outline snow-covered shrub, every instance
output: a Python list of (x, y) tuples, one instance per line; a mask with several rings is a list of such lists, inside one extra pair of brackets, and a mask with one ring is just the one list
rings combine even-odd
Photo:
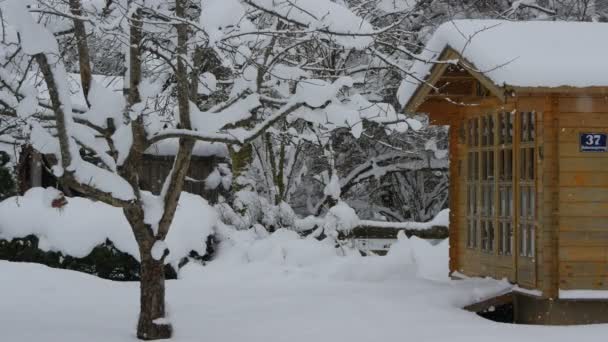
[[(222, 225), (218, 230), (219, 245), (215, 258), (206, 266), (211, 272), (229, 269), (233, 270), (238, 269), (239, 274), (252, 273), (258, 278), (270, 273), (293, 274), (304, 274), (308, 277), (326, 277), (337, 280), (382, 281), (389, 279), (408, 279), (416, 276), (431, 279), (448, 279), (448, 241), (434, 245), (425, 240), (414, 238), (407, 238), (405, 234), (400, 234), (398, 240), (391, 248), (387, 256), (363, 256), (355, 249), (335, 244), (331, 238), (319, 240), (311, 236), (304, 237), (291, 230), (279, 229), (273, 233), (269, 233), (261, 226), (246, 230), (236, 230)], [(204, 272), (194, 265), (185, 267), (179, 276), (187, 278), (193, 273)]]
[(227, 203), (221, 203), (215, 206), (223, 223), (233, 226), (240, 230), (252, 228), (257, 224), (262, 225), (272, 231), (281, 228), (294, 228), (296, 216), (293, 210), (287, 203), (283, 202), (277, 205), (273, 205), (264, 197), (253, 191), (241, 190), (236, 193), (232, 206)]
[[(87, 271), (87, 264), (94, 265), (89, 267), (90, 273), (99, 273), (95, 270), (107, 261), (95, 260), (95, 256), (105, 257), (108, 253), (122, 254), (122, 261), (115, 260), (117, 269), (123, 264), (135, 265), (131, 271), (132, 275), (124, 278), (131, 281), (139, 272), (139, 255), (137, 245), (121, 209), (87, 199), (77, 197), (69, 198), (60, 210), (52, 205), (61, 194), (58, 190), (51, 188), (32, 188), (22, 196), (12, 197), (0, 202), (0, 240), (5, 241), (0, 247), (12, 248), (10, 243), (19, 239), (28, 239), (32, 248), (37, 250), (37, 257), (30, 260), (21, 255), (21, 261), (42, 262), (51, 266), (70, 268), (57, 260), (70, 258), (83, 265), (71, 269)], [(213, 250), (211, 238), (218, 223), (218, 216), (214, 209), (201, 197), (187, 193), (182, 193), (176, 215), (166, 242), (170, 253), (165, 260), (175, 271), (189, 259), (209, 259), (208, 253)], [(18, 255), (5, 252), (0, 252), (0, 259), (20, 259)]]
[(336, 240), (340, 232), (344, 233), (348, 233), (359, 224), (359, 219), (355, 211), (343, 201), (339, 201), (336, 205), (330, 208), (323, 220), (323, 224), (321, 227), (325, 235)]
[(346, 202), (340, 201), (330, 209), (325, 217), (325, 222), (324, 227), (329, 230), (348, 232), (357, 226), (359, 222), (359, 219), (354, 209), (349, 206)]
[(237, 192), (232, 207), (226, 202), (214, 205), (222, 222), (239, 230), (256, 229), (261, 228), (272, 232), (282, 229), (292, 230), (302, 235), (309, 235), (320, 240), (328, 238), (336, 245), (340, 235), (346, 235), (359, 224), (359, 219), (354, 209), (345, 202), (339, 201), (322, 216), (310, 216), (303, 218), (299, 218), (288, 204), (284, 202), (274, 206), (264, 197), (253, 191), (242, 190)]
[[(89, 254), (83, 257), (75, 257), (65, 254), (60, 251), (42, 250), (39, 246), (40, 239), (32, 234), (22, 238), (15, 238), (11, 240), (0, 239), (0, 260), (6, 260), (14, 262), (23, 262), (43, 264), (50, 267), (73, 270), (88, 273), (106, 279), (118, 281), (136, 281), (140, 279), (140, 273), (139, 262), (131, 255), (118, 250), (110, 240), (98, 245), (93, 248)], [(165, 275), (167, 279), (175, 279), (177, 276), (177, 270), (170, 265), (165, 265)]]
[(216, 259), (208, 265), (215, 267), (226, 267), (226, 264), (269, 264), (277, 266), (296, 267), (308, 267), (321, 265), (330, 261), (335, 257), (344, 254), (341, 250), (335, 247), (333, 243), (329, 243), (309, 237), (303, 237), (294, 231), (281, 228), (270, 234), (261, 227), (256, 225), (256, 228), (244, 231), (229, 229), (220, 229), (219, 233), (220, 243)]

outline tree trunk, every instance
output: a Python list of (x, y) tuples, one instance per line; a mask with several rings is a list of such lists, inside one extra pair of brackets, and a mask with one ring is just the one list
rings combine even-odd
[(164, 257), (159, 260), (155, 260), (152, 256), (152, 248), (156, 239), (150, 226), (144, 223), (144, 212), (142, 208), (138, 206), (134, 206), (123, 209), (125, 216), (131, 227), (139, 247), (140, 257), (140, 312), (137, 330), (137, 338), (144, 340), (169, 339), (172, 334), (172, 326), (166, 318), (165, 303), (165, 288)]
[(234, 194), (239, 191), (243, 190), (244, 186), (238, 183), (239, 176), (243, 175), (253, 160), (253, 147), (249, 144), (245, 144), (237, 151), (231, 148), (230, 151), (230, 155), (232, 163), (232, 172), (233, 176), (232, 193)]
[[(89, 97), (88, 97), (92, 79), (92, 74), (90, 60), (89, 50), (86, 33), (85, 25), (83, 21), (79, 19), (73, 19), (74, 30), (78, 51), (80, 73), (81, 81), (84, 97), (88, 107), (90, 107)], [(82, 16), (82, 6), (80, 0), (71, 0), (69, 1), (71, 13), (75, 16)]]
[(165, 283), (164, 266), (162, 261), (154, 260), (151, 254), (151, 248), (145, 248), (140, 251), (141, 260), (140, 277), (140, 312), (137, 330), (137, 338), (144, 340), (169, 339), (172, 334), (172, 326), (166, 318), (165, 305)]

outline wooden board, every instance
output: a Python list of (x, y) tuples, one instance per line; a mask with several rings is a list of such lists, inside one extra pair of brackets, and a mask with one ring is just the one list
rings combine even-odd
[(596, 276), (586, 277), (578, 275), (572, 277), (567, 277), (565, 276), (560, 279), (560, 289), (568, 290), (575, 289), (605, 290), (608, 285), (608, 276)]
[[(559, 101), (559, 105), (558, 109), (560, 113), (602, 113), (600, 114), (608, 113), (608, 99), (604, 96), (599, 97), (581, 96), (570, 96), (568, 97), (560, 97)], [(590, 121), (584, 121), (583, 124), (584, 124)]]
[(602, 218), (585, 216), (559, 216), (559, 232), (567, 232), (569, 231), (574, 232), (586, 231), (584, 232), (593, 231), (608, 231), (608, 213)]
[(577, 188), (590, 187), (599, 187), (601, 188), (608, 187), (608, 170), (602, 171), (593, 171), (589, 172), (573, 171), (564, 171), (560, 172), (559, 177), (559, 185), (561, 189), (571, 187)]
[(567, 262), (598, 262), (603, 263), (608, 262), (608, 246), (565, 246), (559, 245), (559, 260)]

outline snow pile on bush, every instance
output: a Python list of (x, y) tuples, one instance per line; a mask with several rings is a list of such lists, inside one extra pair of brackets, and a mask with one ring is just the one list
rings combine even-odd
[(245, 230), (260, 225), (271, 231), (284, 228), (301, 232), (315, 230), (312, 236), (317, 237), (322, 233), (337, 239), (338, 232), (348, 232), (358, 226), (360, 221), (355, 211), (345, 201), (340, 201), (328, 211), (324, 217), (310, 216), (302, 219), (298, 218), (292, 208), (285, 202), (275, 205), (271, 203), (265, 198), (253, 191), (242, 190), (237, 192), (232, 206), (227, 203), (220, 203), (215, 206), (223, 223), (234, 227), (239, 230)]
[(264, 264), (274, 266), (297, 267), (308, 267), (318, 265), (330, 260), (338, 254), (333, 244), (326, 241), (319, 241), (311, 237), (302, 237), (294, 231), (283, 229), (279, 229), (270, 235), (262, 225), (256, 225), (253, 229), (245, 230), (236, 230), (228, 228), (218, 230), (220, 243), (216, 257), (213, 263), (223, 265)]
[[(388, 279), (401, 279), (416, 276), (429, 279), (448, 279), (448, 247), (447, 240), (435, 245), (421, 239), (413, 237), (409, 239), (403, 233), (399, 233), (399, 239), (391, 248), (387, 256), (363, 256), (355, 249), (348, 246), (337, 246), (334, 240), (330, 237), (320, 241), (310, 236), (302, 237), (294, 231), (280, 229), (270, 235), (261, 225), (257, 225), (252, 229), (242, 231), (224, 227), (218, 229), (220, 242), (215, 259), (206, 266), (212, 269), (221, 268), (239, 269), (245, 272), (273, 273), (304, 274), (315, 277), (324, 277), (344, 281), (362, 280), (367, 281), (382, 281)], [(179, 276), (188, 276), (187, 268)]]
[(416, 237), (407, 238), (407, 236), (401, 231), (398, 235), (398, 241), (391, 246), (386, 256), (353, 257), (344, 259), (329, 275), (334, 278), (351, 281), (383, 281), (393, 279), (409, 279), (415, 277), (433, 280), (447, 280), (449, 275), (448, 254), (448, 240), (444, 240), (435, 246), (427, 241)]
[(257, 224), (261, 224), (272, 229), (284, 227), (292, 227), (297, 217), (292, 208), (287, 203), (282, 202), (278, 205), (273, 205), (265, 198), (252, 191), (241, 190), (236, 193), (233, 205), (231, 206), (226, 203), (217, 204), (215, 207), (219, 214), (222, 221), (226, 224), (231, 225), (240, 230), (248, 229)]
[(339, 231), (349, 232), (359, 224), (359, 219), (354, 209), (349, 206), (346, 202), (339, 201), (335, 206), (331, 207), (325, 217), (323, 226), (326, 234), (337, 237)]
[[(13, 197), (0, 202), (0, 239), (9, 240), (35, 234), (39, 239), (39, 248), (46, 251), (58, 251), (74, 257), (84, 257), (90, 253), (94, 247), (110, 239), (119, 250), (129, 254), (139, 260), (138, 248), (130, 227), (123, 214), (122, 209), (113, 207), (100, 202), (95, 202), (85, 198), (67, 198), (67, 204), (62, 208), (53, 208), (51, 204), (60, 194), (56, 189), (33, 188), (21, 196)], [(181, 196), (175, 217), (166, 241), (170, 253), (166, 260), (167, 263), (176, 264), (193, 250), (203, 256), (206, 252), (206, 240), (218, 223), (218, 217), (214, 209), (201, 197), (184, 192)]]
[[(204, 256), (206, 252), (206, 238), (215, 231), (220, 241), (215, 258), (208, 266), (213, 269), (237, 269), (247, 272), (304, 274), (341, 280), (380, 281), (393, 278), (407, 278), (413, 275), (430, 279), (446, 279), (448, 274), (448, 253), (447, 240), (434, 246), (426, 241), (413, 237), (409, 239), (402, 232), (386, 256), (363, 256), (347, 242), (338, 244), (331, 234), (321, 241), (313, 234), (303, 238), (294, 230), (280, 228), (271, 234), (260, 224), (254, 224), (251, 229), (240, 229), (220, 223), (218, 212), (201, 197), (183, 192), (174, 221), (166, 241), (166, 247), (171, 251), (165, 262), (175, 265), (192, 251)], [(67, 198), (67, 203), (60, 210), (52, 205), (61, 194), (55, 189), (33, 188), (23, 196), (10, 198), (0, 203), (0, 239), (9, 240), (35, 234), (39, 239), (39, 248), (46, 251), (58, 251), (74, 257), (83, 257), (89, 254), (93, 248), (109, 239), (118, 249), (139, 259), (138, 249), (130, 228), (120, 208), (116, 208), (84, 198)], [(350, 229), (358, 222), (350, 207), (337, 205), (329, 213), (326, 218), (320, 218), (317, 224), (328, 225), (334, 224), (342, 229)]]

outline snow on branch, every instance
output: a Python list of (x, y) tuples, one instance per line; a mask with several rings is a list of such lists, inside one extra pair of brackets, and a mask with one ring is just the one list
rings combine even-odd
[(432, 229), (435, 227), (449, 227), (449, 210), (445, 209), (440, 212), (436, 217), (431, 220), (427, 222), (389, 222), (369, 220), (359, 220), (359, 226), (363, 227), (386, 228), (394, 229), (415, 230), (425, 230)]
[[(8, 13), (7, 19), (19, 34), (20, 38), (20, 43), (24, 53), (34, 58), (44, 79), (49, 96), (49, 102), (56, 124), (57, 143), (55, 148), (47, 151), (54, 154), (59, 163), (52, 169), (57, 176), (63, 176), (67, 183), (78, 189), (84, 189), (95, 194), (100, 199), (114, 205), (123, 206), (128, 205), (134, 198), (134, 192), (130, 185), (115, 173), (115, 165), (108, 157), (103, 160), (108, 169), (102, 168), (83, 160), (80, 155), (78, 141), (86, 143), (95, 139), (75, 123), (72, 116), (73, 111), (69, 87), (67, 83), (67, 75), (62, 62), (59, 58), (59, 49), (56, 41), (52, 34), (42, 25), (36, 22), (26, 8), (28, 2), (14, 1), (8, 1), (4, 8)], [(55, 139), (41, 129), (38, 134), (32, 135), (32, 144), (42, 150), (49, 149), (49, 141)], [(28, 100), (27, 96), (21, 99), (21, 103)], [(88, 144), (88, 148), (94, 148), (92, 144)]]
[(255, 8), (272, 15), (278, 17), (287, 22), (333, 36), (336, 41), (345, 47), (364, 48), (373, 43), (372, 36), (379, 34), (367, 21), (358, 17), (345, 7), (329, 0), (294, 0), (277, 3), (275, 0), (244, 0), (244, 2)]

